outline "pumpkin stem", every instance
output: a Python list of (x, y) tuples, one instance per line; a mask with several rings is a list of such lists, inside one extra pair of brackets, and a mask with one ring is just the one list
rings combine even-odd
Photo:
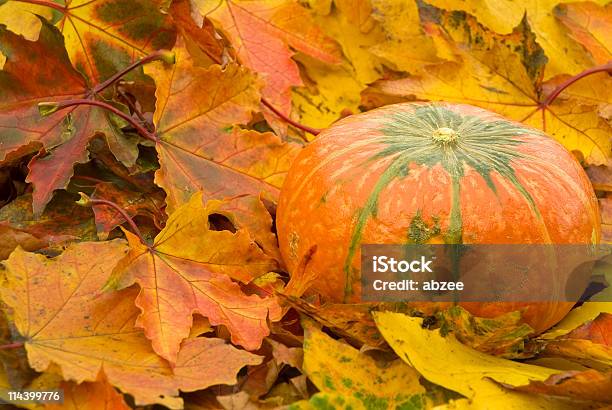
[(432, 133), (432, 139), (436, 142), (442, 144), (449, 144), (454, 142), (458, 139), (459, 135), (454, 129), (446, 127), (441, 127), (437, 129)]

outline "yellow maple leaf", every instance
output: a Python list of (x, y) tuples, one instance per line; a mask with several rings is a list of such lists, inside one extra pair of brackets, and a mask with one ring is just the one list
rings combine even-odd
[[(605, 90), (612, 86), (612, 82), (605, 73), (596, 74), (584, 80), (588, 84), (600, 83), (597, 87), (571, 87), (552, 102), (547, 100), (554, 91), (559, 79), (554, 79), (547, 84), (541, 84), (541, 67), (543, 63), (538, 56), (538, 46), (523, 25), (516, 28), (511, 34), (503, 36), (491, 32), (478, 25), (469, 16), (464, 19), (455, 15), (447, 15), (441, 20), (448, 36), (445, 43), (452, 49), (461, 62), (450, 61), (429, 66), (425, 73), (397, 80), (378, 81), (374, 88), (387, 94), (426, 100), (465, 103), (482, 107), (499, 113), (513, 120), (520, 121), (545, 131), (563, 144), (568, 150), (580, 152), (587, 162), (593, 164), (605, 164), (611, 154), (610, 135), (612, 128), (598, 113), (598, 105), (609, 103), (612, 98)], [(524, 50), (524, 54), (515, 53), (515, 49)]]
[[(566, 0), (432, 0), (427, 2), (439, 8), (451, 11), (456, 10), (465, 11), (477, 17), (479, 22), (496, 32), (503, 34), (510, 33), (521, 21), (525, 15), (540, 44), (549, 60), (546, 68), (545, 80), (560, 74), (576, 74), (592, 65), (592, 62), (580, 44), (568, 38), (567, 32), (555, 18), (553, 11), (556, 4), (569, 2)], [(607, 0), (597, 0), (597, 4), (606, 4)]]

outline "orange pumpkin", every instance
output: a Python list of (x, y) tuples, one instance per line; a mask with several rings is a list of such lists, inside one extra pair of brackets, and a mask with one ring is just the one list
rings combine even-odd
[[(288, 174), (281, 192), (277, 214), (277, 223), (281, 252), (290, 273), (316, 277), (313, 290), (333, 301), (358, 301), (360, 281), (360, 244), (443, 243), (490, 244), (542, 243), (567, 244), (599, 243), (600, 236), (600, 217), (596, 198), (589, 180), (578, 162), (563, 146), (543, 133), (488, 111), (471, 106), (442, 103), (407, 103), (391, 105), (345, 118), (324, 131), (297, 157)], [(539, 333), (561, 320), (572, 307), (572, 302), (504, 303), (469, 303), (464, 306), (477, 316), (490, 317), (520, 309), (526, 322)], [(316, 250), (307, 264), (298, 269), (300, 262), (315, 245)]]

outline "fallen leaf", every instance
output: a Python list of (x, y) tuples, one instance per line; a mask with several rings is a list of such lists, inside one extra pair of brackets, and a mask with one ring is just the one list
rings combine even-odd
[(111, 384), (134, 397), (136, 404), (141, 405), (158, 403), (174, 409), (182, 408), (182, 399), (178, 397), (178, 391), (193, 391), (220, 384), (235, 384), (237, 372), (244, 366), (259, 364), (261, 357), (236, 349), (222, 340), (213, 338), (193, 338), (184, 341), (174, 367), (170, 368), (165, 360), (156, 355), (141, 331), (133, 326), (139, 310), (133, 305), (137, 290), (133, 288), (117, 292), (100, 293), (100, 289), (108, 279), (113, 267), (126, 251), (124, 241), (84, 242), (72, 245), (61, 255), (53, 259), (17, 249), (4, 264), (6, 271), (6, 282), (0, 293), (14, 320), (16, 328), (24, 340), (29, 362), (33, 369), (43, 372), (53, 365), (58, 365), (64, 378), (77, 383), (95, 382), (102, 368)]
[(612, 348), (604, 345), (592, 342), (588, 340), (563, 338), (547, 342), (544, 349), (539, 357), (561, 357), (586, 366), (592, 368), (603, 371), (610, 371), (612, 368)]
[(459, 306), (455, 306), (438, 312), (438, 318), (442, 320), (441, 331), (444, 335), (450, 331), (462, 343), (484, 353), (509, 359), (529, 357), (533, 356), (533, 352), (525, 352), (525, 342), (529, 336), (534, 334), (533, 330), (529, 325), (522, 323), (522, 317), (520, 312), (511, 312), (492, 319), (472, 316), (469, 312)]
[(275, 263), (254, 244), (245, 230), (239, 230), (235, 232), (210, 230), (209, 217), (217, 212), (222, 205), (220, 201), (209, 201), (205, 206), (202, 202), (202, 193), (197, 193), (188, 202), (171, 214), (164, 229), (158, 234), (150, 247), (145, 245), (132, 233), (125, 231), (130, 247), (130, 252), (117, 266), (106, 288), (123, 289), (137, 282), (141, 290), (135, 302), (141, 312), (136, 325), (143, 328), (155, 351), (170, 362), (175, 364), (181, 342), (188, 336), (192, 323), (193, 312), (207, 317), (211, 325), (224, 325), (230, 330), (232, 342), (255, 351), (269, 332), (267, 320), (275, 321), (280, 319), (281, 310), (274, 297), (261, 298), (256, 295), (246, 295), (231, 278), (246, 282), (275, 268)]
[(298, 55), (295, 59), (303, 63), (305, 76), (308, 78), (304, 87), (295, 88), (292, 93), (293, 111), (298, 116), (301, 123), (313, 127), (322, 129), (328, 127), (341, 118), (344, 112), (358, 113), (360, 102), (359, 94), (366, 85), (354, 78), (354, 70), (349, 63), (331, 66), (305, 56)]
[(198, 25), (194, 19), (189, 0), (176, 0), (171, 2), (170, 13), (185, 44), (185, 45), (193, 59), (198, 62), (199, 66), (206, 67), (213, 64), (223, 64), (225, 59), (228, 59), (226, 48), (224, 46), (212, 23), (206, 18), (202, 18)]
[[(291, 410), (311, 410), (328, 409), (351, 410), (364, 410), (368, 409), (360, 399), (353, 397), (331, 392), (320, 392), (311, 396), (308, 400), (303, 400), (292, 404), (286, 409)], [(414, 403), (418, 406), (407, 408), (420, 408), (420, 403)]]
[(52, 18), (54, 11), (50, 8), (42, 5), (12, 1), (8, 1), (0, 5), (0, 24), (5, 25), (7, 29), (14, 33), (22, 36), (29, 41), (36, 41), (38, 39), (42, 24), (38, 15), (48, 20)]
[[(462, 62), (448, 62), (429, 66), (424, 74), (396, 80), (381, 81), (374, 85), (375, 89), (394, 96), (418, 98), (422, 100), (445, 101), (475, 105), (501, 114), (509, 118), (543, 130), (563, 144), (568, 150), (581, 152), (588, 164), (606, 164), (612, 150), (609, 136), (612, 130), (609, 124), (598, 115), (598, 105), (610, 102), (610, 95), (601, 92), (602, 87), (612, 87), (612, 81), (605, 72), (586, 78), (587, 84), (598, 84), (593, 87), (580, 87), (580, 96), (571, 96), (571, 88), (550, 104), (543, 105), (549, 95), (539, 91), (544, 89), (551, 93), (554, 88), (541, 83), (539, 73), (545, 60), (537, 44), (524, 23), (509, 34), (504, 36), (488, 31), (477, 24), (471, 17), (445, 13), (441, 18), (444, 28), (450, 33), (447, 41)], [(528, 51), (527, 59), (514, 52), (516, 48)], [(557, 84), (558, 80), (553, 80), (553, 84)]]
[(602, 221), (602, 243), (612, 243), (612, 197), (607, 197), (605, 198), (598, 198), (600, 209)]
[(8, 258), (10, 254), (15, 248), (19, 246), (25, 250), (30, 251), (34, 251), (46, 247), (49, 243), (25, 231), (11, 227), (11, 226), (0, 223), (0, 260), (4, 260)]
[(0, 27), (0, 51), (8, 56), (0, 75), (0, 86), (4, 90), (0, 97), (0, 126), (4, 130), (0, 144), (0, 163), (7, 163), (37, 152), (36, 156), (30, 161), (27, 181), (34, 184), (33, 200), (34, 215), (39, 216), (52, 197), (54, 190), (65, 188), (73, 174), (74, 164), (88, 162), (87, 144), (96, 133), (117, 133), (109, 113), (92, 106), (76, 106), (48, 115), (42, 121), (37, 104), (52, 101), (56, 102), (83, 97), (87, 91), (85, 80), (70, 64), (62, 36), (56, 28), (41, 19), (42, 27), (38, 41), (32, 42), (10, 32), (5, 27)]
[[(370, 48), (371, 52), (389, 63), (397, 70), (412, 73), (420, 72), (426, 65), (442, 61), (437, 56), (432, 38), (425, 35), (420, 25), (419, 9), (416, 2), (401, 0), (372, 0), (373, 13), (372, 17), (379, 22), (386, 34), (386, 40)], [(410, 44), (409, 48), (405, 44)]]
[(597, 191), (601, 191), (612, 192), (612, 169), (604, 165), (602, 166), (591, 166), (586, 168), (585, 170), (591, 181), (593, 185), (593, 188)]
[(534, 393), (544, 394), (552, 396), (565, 396), (581, 400), (596, 402), (603, 407), (606, 403), (612, 402), (612, 373), (601, 373), (595, 370), (587, 370), (582, 372), (574, 371), (553, 375), (543, 381), (533, 381), (524, 386), (513, 387), (513, 390)]
[[(174, 28), (170, 18), (160, 11), (163, 1), (131, 0), (120, 1), (110, 0), (75, 0), (54, 2), (47, 0), (43, 0), (39, 3), (60, 14), (55, 24), (62, 32), (72, 64), (89, 79), (95, 83), (106, 79), (154, 49), (171, 48), (175, 38)], [(27, 3), (16, 2), (21, 5), (21, 10), (26, 10), (31, 6)]]
[(383, 71), (383, 60), (372, 53), (371, 48), (385, 42), (386, 38), (383, 28), (372, 18), (372, 8), (370, 2), (365, 0), (340, 0), (334, 2), (334, 7), (330, 14), (315, 15), (315, 21), (318, 26), (322, 27), (326, 34), (337, 41), (340, 45), (344, 56), (352, 68), (353, 76), (363, 86), (380, 78)]
[(267, 343), (272, 347), (272, 354), (274, 358), (279, 365), (283, 365), (285, 364), (293, 367), (297, 369), (301, 369), (303, 362), (303, 357), (304, 353), (302, 348), (292, 347), (285, 346), (284, 344), (278, 342), (271, 339), (267, 339)]
[(572, 309), (564, 319), (545, 333), (539, 336), (540, 339), (551, 340), (566, 335), (578, 327), (595, 319), (602, 313), (612, 314), (612, 303), (608, 302), (587, 302), (576, 308)]
[[(99, 199), (111, 201), (120, 206), (130, 217), (141, 216), (145, 216), (153, 220), (157, 226), (163, 224), (165, 217), (164, 213), (162, 209), (164, 205), (164, 197), (162, 192), (154, 192), (150, 193), (138, 192), (136, 190), (120, 187), (112, 183), (104, 182), (96, 184), (95, 190), (92, 194), (92, 199)], [(92, 207), (95, 216), (98, 239), (103, 240), (107, 239), (109, 234), (112, 230), (126, 222), (125, 218), (115, 209), (106, 205), (95, 205)]]
[[(504, 34), (512, 32), (525, 16), (545, 54), (548, 59), (546, 69), (545, 80), (560, 74), (575, 74), (593, 65), (579, 43), (568, 39), (567, 33), (561, 25), (555, 18), (554, 9), (557, 4), (566, 1), (552, 0), (502, 0), (491, 2), (487, 0), (452, 0), (448, 1), (436, 0), (430, 0), (430, 4), (450, 11), (457, 10), (463, 10), (477, 17), (478, 21), (497, 33)], [(605, 4), (606, 0), (595, 0), (599, 4)]]
[(373, 406), (377, 408), (400, 408), (425, 403), (425, 390), (419, 382), (419, 375), (414, 369), (398, 359), (387, 363), (384, 367), (377, 364), (375, 360), (347, 344), (332, 338), (321, 331), (314, 324), (303, 321), (305, 335), (304, 344), (304, 358), (303, 371), (321, 392), (353, 397), (361, 401), (366, 408)]
[[(373, 315), (379, 330), (398, 356), (415, 368), (419, 373), (429, 381), (459, 393), (468, 398), (475, 408), (485, 408), (484, 403), (488, 406), (508, 408), (525, 408), (529, 400), (523, 396), (509, 394), (488, 379), (513, 386), (528, 384), (532, 380), (541, 381), (558, 372), (549, 368), (523, 364), (484, 354), (460, 343), (452, 333), (445, 336), (441, 335), (440, 330), (427, 330), (422, 327), (423, 319), (410, 317), (401, 313), (387, 312), (375, 312)], [(551, 406), (542, 408), (556, 408)]]
[(25, 194), (20, 196), (0, 209), (0, 230), (2, 237), (2, 243), (0, 247), (0, 259), (6, 259), (18, 244), (26, 250), (32, 251), (49, 247), (58, 248), (69, 242), (80, 240), (92, 240), (96, 238), (93, 214), (90, 210), (79, 206), (74, 203), (73, 196), (64, 192), (55, 196), (40, 217), (36, 218), (32, 208), (32, 194)]
[(335, 332), (341, 335), (355, 340), (363, 344), (375, 347), (382, 347), (385, 343), (378, 330), (371, 315), (371, 310), (375, 308), (375, 304), (361, 304), (357, 305), (345, 304), (329, 304), (318, 307), (308, 303), (302, 299), (290, 296), (281, 296), (288, 304), (299, 312), (305, 314), (322, 325), (331, 329)]
[(201, 14), (219, 24), (219, 28), (225, 32), (230, 40), (241, 63), (255, 72), (261, 74), (266, 82), (261, 94), (276, 108), (286, 115), (291, 113), (291, 87), (303, 85), (297, 65), (291, 58), (293, 53), (288, 46), (329, 63), (339, 63), (341, 54), (335, 42), (329, 37), (315, 24), (308, 10), (291, 0), (224, 0), (218, 5), (202, 0), (191, 0)]
[(132, 408), (127, 405), (122, 395), (115, 390), (108, 382), (105, 377), (99, 377), (99, 380), (94, 382), (85, 382), (80, 384), (76, 384), (72, 382), (63, 382), (60, 387), (64, 392), (64, 404), (47, 404), (45, 410), (97, 410), (101, 409), (108, 410), (128, 410)]
[(299, 54), (295, 58), (302, 64), (305, 77), (305, 87), (296, 88), (293, 92), (293, 106), (302, 123), (314, 127), (325, 128), (348, 113), (358, 113), (360, 101), (359, 94), (368, 84), (378, 79), (384, 71), (382, 58), (375, 55), (371, 49), (385, 42), (386, 38), (383, 28), (373, 17), (371, 3), (365, 0), (354, 1), (350, 0), (334, 1), (334, 7), (330, 10), (329, 4), (309, 4), (315, 12), (314, 17), (316, 24), (321, 27), (329, 37), (333, 38), (340, 44), (344, 58), (341, 64), (330, 65)]
[(273, 217), (264, 203), (265, 197), (261, 195), (257, 196), (253, 195), (245, 195), (227, 199), (218, 211), (225, 216), (239, 229), (246, 229), (251, 236), (252, 240), (258, 244), (266, 254), (280, 262), (282, 262), (278, 245), (278, 240), (273, 230)]
[(268, 193), (276, 198), (291, 161), (300, 148), (294, 144), (284, 143), (274, 134), (232, 128), (232, 124), (248, 123), (252, 112), (258, 110), (260, 84), (249, 71), (236, 65), (230, 65), (224, 69), (215, 64), (207, 69), (195, 66), (185, 48), (180, 44), (174, 49), (177, 63), (169, 67), (160, 62), (146, 66), (146, 73), (154, 77), (157, 85), (157, 104), (154, 118), (160, 140), (156, 145), (160, 160), (160, 168), (156, 173), (156, 183), (166, 191), (168, 208), (170, 213), (190, 198), (193, 193), (203, 191), (207, 199), (220, 199), (238, 195)]
[(590, 321), (575, 329), (565, 336), (566, 338), (575, 339), (582, 339), (587, 340), (610, 347), (612, 347), (612, 313), (601, 312), (594, 320)]
[(554, 9), (554, 15), (569, 31), (572, 38), (589, 52), (595, 64), (604, 64), (612, 60), (612, 36), (609, 35), (612, 30), (612, 5), (608, 4), (604, 6), (588, 1), (583, 2), (569, 3), (564, 3), (557, 5)]

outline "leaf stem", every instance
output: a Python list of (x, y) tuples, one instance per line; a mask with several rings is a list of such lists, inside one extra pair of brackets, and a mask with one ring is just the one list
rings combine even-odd
[(603, 65), (598, 66), (585, 70), (578, 74), (570, 78), (559, 85), (553, 91), (539, 106), (540, 109), (544, 108), (552, 104), (555, 99), (567, 88), (574, 83), (587, 76), (593, 74), (601, 72), (612, 72), (612, 63), (608, 63)]
[(154, 142), (158, 142), (157, 136), (153, 133), (147, 130), (144, 126), (140, 124), (133, 118), (110, 104), (100, 101), (92, 99), (73, 99), (54, 103), (58, 105), (53, 109), (55, 111), (67, 108), (73, 106), (86, 105), (96, 106), (109, 111), (123, 119), (135, 128), (141, 136)]
[(67, 8), (62, 6), (59, 4), (50, 1), (38, 0), (13, 0), (19, 2), (26, 3), (43, 6), (52, 8), (64, 14), (66, 13), (67, 9)]
[(141, 121), (142, 122), (146, 124), (147, 121), (144, 115), (130, 99), (128, 95), (122, 90), (118, 87), (117, 91), (119, 95), (120, 95), (131, 110)]
[(301, 130), (309, 133), (316, 136), (322, 131), (322, 130), (309, 127), (305, 125), (299, 123), (291, 119), (277, 109), (269, 102), (266, 99), (262, 98), (261, 99), (262, 104), (269, 109), (276, 115), (284, 121), (293, 126)]
[(149, 248), (149, 244), (147, 243), (138, 227), (132, 218), (124, 209), (114, 202), (109, 200), (101, 199), (97, 199), (91, 198), (84, 194), (80, 192), (81, 200), (77, 201), (78, 205), (90, 206), (94, 206), (98, 205), (107, 206), (112, 208), (120, 214), (132, 228), (133, 232), (139, 239), (142, 244)]
[(24, 346), (24, 343), (22, 342), (16, 342), (12, 343), (3, 345), (0, 345), (0, 350), (4, 350), (18, 348)]
[(158, 50), (136, 61), (115, 74), (103, 82), (95, 86), (92, 91), (93, 95), (101, 92), (110, 86), (125, 75), (136, 68), (140, 66), (156, 60), (161, 60), (167, 62), (174, 62), (174, 57), (173, 53), (167, 50)]

